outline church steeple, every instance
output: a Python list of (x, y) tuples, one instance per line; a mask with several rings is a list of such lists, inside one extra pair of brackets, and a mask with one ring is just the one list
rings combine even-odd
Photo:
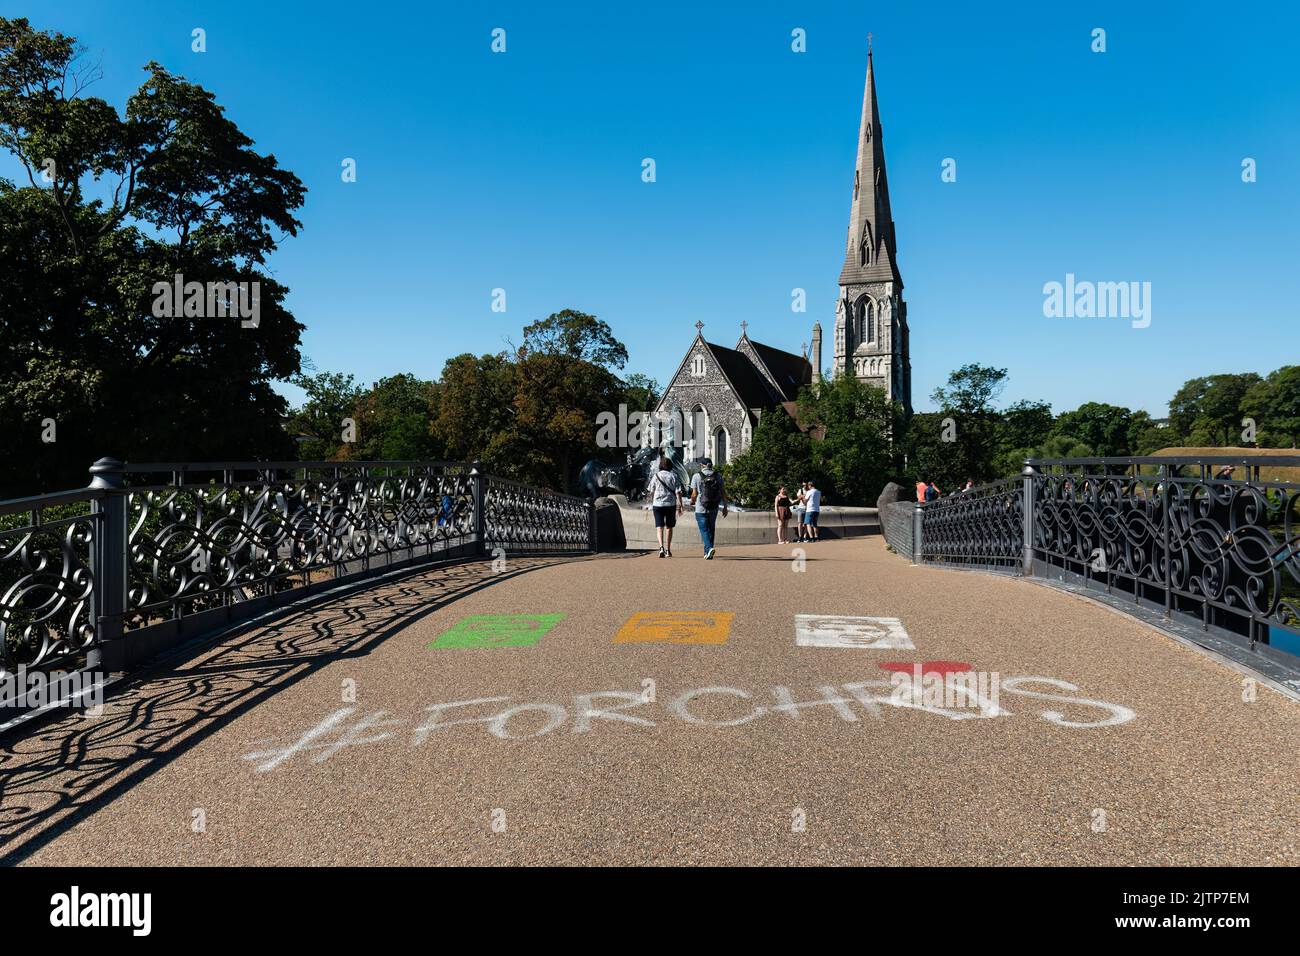
[(895, 261), (896, 252), (893, 220), (891, 212), (872, 57), (869, 46), (866, 78), (860, 124), (858, 147), (845, 260), (839, 280), (840, 284), (891, 280), (902, 285)]
[(879, 388), (910, 413), (911, 380), (907, 307), (902, 294), (903, 283), (897, 264), (897, 248), (888, 185), (873, 61), (869, 46), (845, 258), (839, 279), (832, 369), (835, 376), (850, 375)]

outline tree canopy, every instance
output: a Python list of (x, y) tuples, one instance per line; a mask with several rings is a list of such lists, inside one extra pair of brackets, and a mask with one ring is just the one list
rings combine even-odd
[[(101, 455), (158, 460), (294, 457), (294, 442), (282, 424), (288, 405), (271, 384), (298, 374), (301, 326), (283, 305), (287, 290), (263, 269), (283, 236), (296, 234), (305, 189), (297, 177), (257, 150), (209, 92), (151, 62), (145, 66), (146, 78), (120, 114), (109, 102), (86, 94), (99, 72), (84, 61), (73, 37), (33, 30), (27, 20), (0, 18), (0, 146), (21, 163), (26, 182), (0, 181), (0, 431), (9, 441), (0, 469), (0, 494), (13, 495), (85, 484), (87, 465)], [(156, 283), (171, 284), (177, 275), (198, 283), (257, 283), (255, 328), (234, 315), (218, 318), (158, 311)]]

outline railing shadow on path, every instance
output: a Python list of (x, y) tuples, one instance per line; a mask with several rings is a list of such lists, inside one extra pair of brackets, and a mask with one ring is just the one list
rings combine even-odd
[(252, 622), (219, 643), (182, 649), (175, 658), (154, 664), (119, 684), (97, 718), (74, 710), (28, 734), (0, 742), (0, 866), (20, 863), (53, 840), (267, 699), (341, 659), (363, 656), (416, 621), (468, 595), (534, 570), (592, 557), (512, 557), (509, 571), (496, 572), (486, 559), (421, 570), (382, 586), (363, 589), (341, 596), (325, 596), (300, 610), (291, 610), (268, 623)]

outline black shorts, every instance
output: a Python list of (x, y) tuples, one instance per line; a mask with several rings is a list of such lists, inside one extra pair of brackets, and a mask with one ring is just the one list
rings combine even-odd
[(676, 520), (676, 505), (668, 506), (653, 506), (655, 526), (658, 527), (674, 528)]

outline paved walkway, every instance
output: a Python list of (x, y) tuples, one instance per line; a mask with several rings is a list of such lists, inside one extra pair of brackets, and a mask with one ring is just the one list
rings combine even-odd
[[(564, 863), (1235, 864), (1300, 863), (1300, 705), (1264, 687), (1247, 703), (1241, 675), (1091, 602), (1012, 579), (908, 566), (877, 538), (811, 545), (803, 571), (795, 571), (788, 546), (728, 550), (716, 560), (646, 556), (513, 560), (502, 575), (485, 563), (426, 573), (327, 603), (148, 675), (114, 699), (99, 718), (70, 716), (0, 750), (0, 837), (6, 861), (45, 864), (291, 864)], [(919, 662), (926, 671), (967, 672), (941, 700), (933, 677), (916, 686), (892, 674)], [(525, 627), (467, 616), (532, 614)], [(801, 620), (804, 645), (796, 645), (796, 614), (835, 616)], [(734, 616), (666, 617), (663, 612), (719, 612)]]

